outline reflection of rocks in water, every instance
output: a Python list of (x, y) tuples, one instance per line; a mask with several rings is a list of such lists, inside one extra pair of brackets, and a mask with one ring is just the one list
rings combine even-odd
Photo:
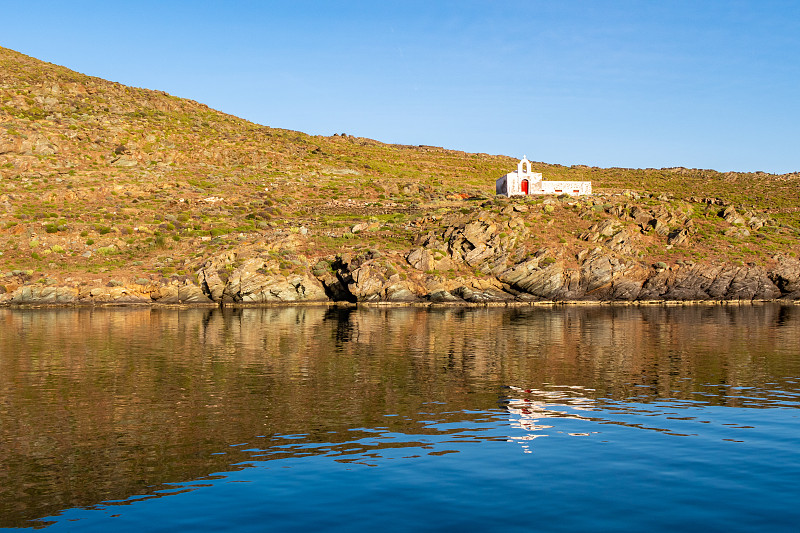
[(353, 340), (354, 327), (350, 318), (355, 309), (351, 307), (339, 308), (341, 307), (334, 307), (327, 310), (324, 316), (324, 320), (333, 324), (335, 346), (338, 352), (343, 345)]
[[(579, 386), (567, 386), (563, 387), (551, 386), (551, 390), (535, 389), (523, 389), (512, 385), (507, 388), (520, 397), (507, 399), (504, 406), (512, 416), (510, 421), (513, 428), (525, 431), (524, 435), (512, 435), (508, 437), (509, 441), (518, 441), (522, 446), (524, 453), (531, 453), (529, 441), (550, 435), (543, 431), (554, 428), (552, 424), (541, 423), (541, 421), (555, 418), (585, 420), (590, 419), (572, 411), (592, 411), (594, 407), (594, 400), (583, 395), (582, 391), (595, 392), (591, 389), (585, 389)], [(569, 433), (570, 436), (588, 436), (590, 433)]]
[[(556, 416), (580, 414), (569, 398), (590, 404), (598, 398), (647, 403), (665, 397), (688, 399), (714, 405), (742, 405), (772, 395), (770, 383), (781, 382), (784, 391), (798, 389), (787, 380), (800, 374), (795, 354), (800, 352), (800, 306), (751, 305), (680, 307), (539, 307), (511, 309), (473, 308), (344, 308), (314, 307), (174, 310), (142, 308), (110, 309), (0, 310), (0, 444), (3, 454), (0, 476), (0, 517), (17, 522), (73, 506), (91, 505), (105, 499), (121, 499), (159, 483), (192, 479), (229, 468), (247, 459), (230, 448), (231, 443), (252, 442), (257, 436), (300, 435), (309, 442), (347, 442), (349, 429), (384, 427), (399, 434), (425, 434), (427, 413), (462, 413), (494, 409), (503, 384), (524, 384), (539, 393), (513, 394), (530, 405), (510, 404), (521, 424), (545, 425)], [(35, 480), (35, 488), (21, 495), (20, 480)], [(3, 501), (17, 501), (19, 509), (3, 508)], [(547, 385), (555, 383), (580, 388), (556, 389)]]

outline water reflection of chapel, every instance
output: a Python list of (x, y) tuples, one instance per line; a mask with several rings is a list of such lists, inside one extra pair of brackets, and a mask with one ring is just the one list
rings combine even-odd
[(506, 174), (496, 181), (496, 193), (508, 196), (553, 194), (584, 195), (592, 194), (591, 182), (579, 181), (544, 181), (541, 173), (532, 172), (530, 161), (525, 156), (518, 163), (517, 171)]

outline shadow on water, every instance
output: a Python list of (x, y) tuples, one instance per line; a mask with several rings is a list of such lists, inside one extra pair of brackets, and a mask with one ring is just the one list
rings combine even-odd
[(566, 403), (570, 417), (582, 406), (684, 400), (718, 406), (767, 407), (797, 400), (800, 387), (800, 306), (761, 305), (682, 307), (576, 307), (500, 309), (370, 309), (310, 307), (239, 309), (117, 309), (0, 310), (0, 527), (30, 525), (29, 521), (67, 509), (155, 493), (163, 484), (203, 478), (217, 472), (236, 470), (254, 455), (239, 444), (256, 442), (265, 459), (324, 452), (284, 446), (288, 435), (303, 443), (325, 443), (329, 450), (375, 428), (394, 434), (420, 435), (441, 433), (430, 421), (464, 421), (501, 408), (517, 415), (521, 427), (566, 412), (553, 404)]

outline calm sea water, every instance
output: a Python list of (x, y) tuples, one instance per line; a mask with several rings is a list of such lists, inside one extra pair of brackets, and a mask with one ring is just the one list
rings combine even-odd
[(0, 528), (45, 528), (52, 531), (717, 531), (799, 531), (800, 507), (800, 306), (761, 305), (701, 307), (569, 307), (514, 309), (332, 309), (311, 307), (228, 310), (0, 310)]

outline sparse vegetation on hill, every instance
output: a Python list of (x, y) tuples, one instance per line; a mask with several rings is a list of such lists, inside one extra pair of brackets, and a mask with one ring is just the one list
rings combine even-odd
[[(351, 300), (434, 298), (484, 301), (467, 293), (497, 291), (496, 298), (615, 299), (669, 298), (669, 291), (646, 293), (647, 284), (663, 272), (673, 276), (664, 287), (680, 283), (680, 274), (714, 266), (764, 273), (784, 297), (794, 292), (793, 270), (800, 236), (800, 176), (687, 169), (606, 169), (533, 163), (546, 179), (591, 180), (598, 195), (588, 198), (494, 198), (494, 180), (517, 165), (514, 158), (462, 152), (435, 147), (391, 145), (343, 134), (325, 137), (261, 126), (161, 92), (133, 88), (81, 74), (0, 47), (0, 302), (130, 301), (200, 302), (218, 293), (221, 300), (248, 302), (320, 298)], [(583, 271), (599, 256), (618, 264), (603, 290), (590, 289), (592, 274)], [(547, 289), (530, 287), (508, 273), (521, 265), (557, 279)], [(623, 278), (639, 285), (639, 292), (616, 293), (611, 287)], [(692, 292), (693, 297), (734, 298), (734, 292)], [(574, 272), (582, 281), (568, 288)]]

